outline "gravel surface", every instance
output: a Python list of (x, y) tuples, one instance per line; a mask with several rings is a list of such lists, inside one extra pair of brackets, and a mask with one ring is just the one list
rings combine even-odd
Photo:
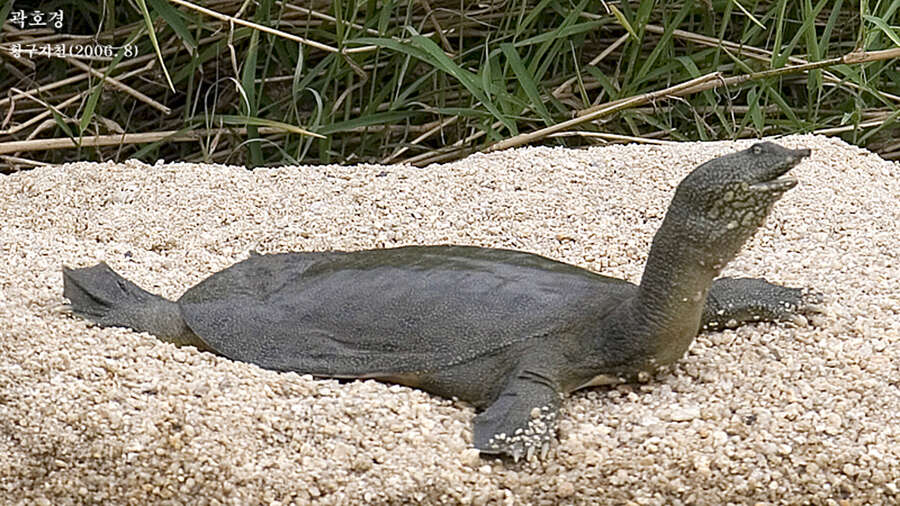
[(824, 311), (805, 326), (762, 324), (699, 336), (686, 357), (645, 384), (582, 390), (563, 403), (559, 441), (544, 461), (520, 463), (481, 457), (471, 447), (472, 407), (407, 388), (370, 381), (342, 382), (267, 371), (121, 329), (101, 329), (58, 312), (62, 297), (61, 265), (81, 267), (103, 260), (140, 286), (172, 298), (208, 275), (248, 256), (249, 252), (377, 248), (408, 244), (458, 243), (523, 249), (637, 282), (652, 238), (677, 182), (701, 161), (747, 146), (748, 142), (606, 147), (580, 151), (544, 148), (512, 150), (421, 169), (405, 166), (316, 166), (255, 170), (194, 164), (79, 163), (0, 178), (0, 504), (94, 503), (301, 504), (413, 503), (512, 504), (698, 504), (753, 503), (872, 504), (900, 502), (900, 166), (835, 139), (798, 135), (777, 141), (788, 147), (811, 147), (814, 154), (791, 172), (802, 182), (778, 203), (768, 221), (724, 274), (758, 276), (783, 284), (812, 287), (826, 295)]

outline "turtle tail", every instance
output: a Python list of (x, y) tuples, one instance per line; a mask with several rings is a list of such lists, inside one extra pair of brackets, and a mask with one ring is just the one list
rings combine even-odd
[(201, 342), (187, 326), (182, 317), (177, 303), (146, 291), (113, 271), (106, 263), (102, 262), (92, 267), (74, 269), (63, 267), (64, 296), (71, 302), (68, 308), (71, 312), (104, 327), (126, 327), (139, 332), (147, 332), (167, 341), (177, 344), (188, 344), (200, 346)]

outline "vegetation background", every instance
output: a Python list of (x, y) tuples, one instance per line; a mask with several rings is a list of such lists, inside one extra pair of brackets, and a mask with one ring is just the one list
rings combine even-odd
[[(260, 166), (300, 163), (406, 162), (420, 165), (458, 158), (473, 152), (526, 144), (577, 146), (611, 142), (660, 142), (728, 139), (812, 132), (837, 135), (891, 159), (900, 159), (900, 0), (734, 0), (630, 1), (578, 0), (106, 0), (99, 3), (80, 0), (6, 1), (0, 4), (0, 87), (0, 171), (12, 172), (40, 164), (80, 160), (164, 159)], [(35, 13), (63, 13), (59, 26), (35, 26)]]

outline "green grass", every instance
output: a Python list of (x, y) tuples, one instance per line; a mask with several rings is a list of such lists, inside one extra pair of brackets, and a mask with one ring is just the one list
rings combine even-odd
[[(714, 140), (814, 132), (837, 135), (889, 158), (900, 159), (900, 1), (750, 0), (607, 2), (596, 0), (510, 0), (504, 3), (449, 0), (410, 1), (388, 0), (234, 1), (138, 0), (131, 2), (41, 1), (43, 11), (62, 9), (67, 24), (60, 31), (21, 32), (7, 24), (0, 34), (4, 57), (0, 83), (8, 93), (0, 101), (0, 169), (7, 172), (41, 163), (128, 158), (205, 161), (255, 166), (294, 163), (408, 162), (422, 165), (501, 147), (529, 144), (583, 146), (597, 143)], [(79, 60), (98, 71), (92, 75), (69, 60), (39, 56), (14, 58), (12, 44), (89, 43), (71, 36), (96, 34), (98, 43), (120, 46), (133, 39), (139, 50), (137, 58), (122, 50), (107, 60)], [(671, 87), (705, 76), (713, 78), (692, 89), (670, 92)], [(122, 142), (100, 142), (95, 136), (118, 136)], [(58, 139), (51, 149), (31, 141), (41, 140)], [(10, 10), (30, 7), (15, 1)], [(837, 60), (853, 52), (857, 60)], [(66, 137), (79, 146), (64, 146)]]

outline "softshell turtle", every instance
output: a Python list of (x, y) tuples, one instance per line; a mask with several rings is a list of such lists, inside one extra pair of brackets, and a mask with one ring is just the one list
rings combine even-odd
[(665, 217), (654, 238), (640, 286), (533, 254), (511, 250), (462, 246), (412, 246), (377, 250), (257, 254), (201, 281), (173, 302), (145, 291), (101, 263), (90, 268), (63, 269), (64, 295), (71, 301), (71, 311), (102, 326), (124, 326), (266, 368), (339, 378), (370, 378), (420, 388), (437, 395), (469, 401), (479, 412), (474, 420), (474, 446), (482, 452), (506, 454), (516, 458), (546, 452), (554, 435), (561, 395), (589, 386), (629, 380), (681, 358), (702, 327), (733, 326), (752, 321), (797, 321), (816, 304), (807, 290), (778, 286), (761, 279), (714, 279), (763, 222), (773, 204), (798, 181), (783, 175), (811, 152), (807, 149), (792, 150), (767, 142), (701, 164), (678, 185)]

